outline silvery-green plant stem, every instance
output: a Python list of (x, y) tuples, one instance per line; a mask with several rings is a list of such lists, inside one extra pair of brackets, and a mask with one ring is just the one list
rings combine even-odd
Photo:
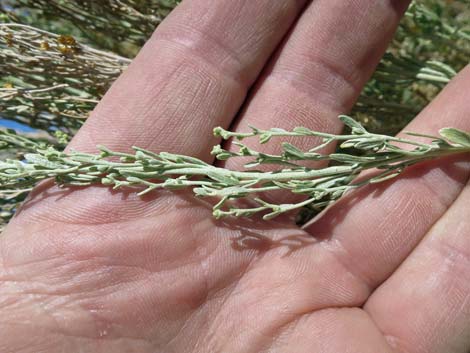
[[(101, 184), (116, 188), (133, 188), (141, 195), (160, 189), (171, 189), (192, 188), (196, 196), (218, 198), (213, 210), (214, 217), (235, 216), (249, 216), (263, 211), (265, 220), (280, 214), (307, 206), (320, 210), (334, 202), (346, 193), (368, 184), (383, 182), (399, 175), (408, 167), (423, 161), (459, 153), (470, 152), (470, 134), (450, 127), (442, 129), (439, 137), (412, 133), (408, 135), (432, 140), (428, 143), (410, 139), (370, 133), (356, 121), (346, 116), (340, 116), (341, 120), (353, 131), (347, 135), (338, 135), (315, 131), (301, 127), (288, 131), (280, 129), (261, 130), (256, 128), (246, 133), (231, 132), (220, 128), (214, 129), (214, 134), (224, 139), (236, 139), (237, 151), (226, 151), (219, 145), (214, 147), (212, 154), (219, 160), (249, 156), (253, 160), (245, 165), (245, 170), (231, 170), (215, 166), (193, 157), (164, 152), (156, 153), (135, 147), (133, 153), (116, 152), (100, 146), (101, 153), (97, 155), (77, 152), (66, 153), (8, 131), (0, 131), (0, 148), (19, 148), (31, 152), (24, 155), (24, 160), (7, 160), (0, 163), (0, 193), (5, 197), (29, 191), (41, 180), (52, 178), (60, 185), (84, 186)], [(321, 143), (304, 152), (290, 143), (283, 143), (281, 155), (269, 155), (254, 150), (240, 142), (244, 139), (256, 137), (264, 144), (275, 138), (307, 136), (321, 138)], [(276, 204), (262, 199), (264, 193), (276, 190), (283, 190), (304, 196), (301, 202), (289, 204)], [(302, 166), (296, 162), (307, 160), (333, 162), (326, 166), (315, 169)], [(262, 164), (280, 165), (279, 169), (267, 173), (253, 169)], [(342, 151), (324, 155), (321, 151), (325, 146), (338, 143)], [(359, 178), (360, 174), (368, 170), (377, 170)], [(241, 203), (236, 200), (250, 201)]]

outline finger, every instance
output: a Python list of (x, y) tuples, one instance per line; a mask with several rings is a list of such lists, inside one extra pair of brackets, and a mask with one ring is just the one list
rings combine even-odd
[[(460, 156), (409, 167), (400, 178), (381, 184), (372, 185), (347, 196), (326, 212), (318, 219), (305, 227), (309, 233), (320, 238), (327, 238), (326, 247), (343, 263), (361, 278), (373, 289), (385, 280), (399, 265), (434, 224), (444, 213), (456, 198), (468, 179), (470, 168), (464, 157)], [(408, 126), (405, 130), (431, 134), (436, 134), (440, 127), (451, 126), (464, 129), (470, 129), (468, 97), (467, 93), (470, 86), (470, 67), (459, 74), (430, 105)]]
[(108, 92), (71, 144), (72, 148), (83, 150), (94, 149), (96, 144), (103, 144), (110, 148), (123, 149), (136, 145), (158, 151), (164, 150), (198, 156), (204, 156), (214, 141), (210, 138), (214, 125), (228, 125), (244, 99), (248, 88), (254, 81), (265, 62), (303, 7), (305, 0), (260, 1), (232, 0), (217, 1), (201, 0), (186, 0), (162, 23), (134, 61)]
[(384, 284), (379, 287), (366, 304), (366, 310), (372, 315), (375, 322), (393, 345), (400, 351), (412, 353), (438, 353), (442, 352), (455, 353), (468, 353), (470, 345), (470, 273), (469, 269), (470, 257), (470, 223), (468, 215), (468, 204), (470, 200), (470, 189), (467, 185), (454, 204), (435, 225), (405, 262)]
[[(366, 1), (317, 0), (311, 3), (294, 27), (254, 90), (248, 104), (238, 120), (235, 129), (245, 131), (251, 126), (267, 129), (274, 127), (289, 129), (298, 126), (304, 126), (317, 130), (339, 133), (342, 128), (337, 116), (350, 110), (384, 52), (409, 1), (405, 0), (385, 1)], [(250, 146), (264, 152), (276, 154), (280, 152), (279, 144), (275, 143), (258, 147), (255, 140)], [(302, 149), (308, 149), (315, 142), (310, 138), (302, 140), (296, 139), (292, 142)], [(240, 161), (230, 161), (227, 166), (233, 168), (239, 166)]]

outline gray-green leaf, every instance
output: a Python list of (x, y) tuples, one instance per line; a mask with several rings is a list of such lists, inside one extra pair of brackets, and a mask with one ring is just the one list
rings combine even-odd
[(300, 159), (304, 158), (304, 152), (299, 149), (291, 144), (286, 142), (285, 141), (282, 145), (283, 149), (287, 155), (293, 156)]
[(365, 133), (366, 131), (364, 127), (358, 122), (350, 117), (345, 115), (340, 115), (339, 118), (343, 123), (352, 129), (354, 133)]
[(219, 173), (210, 171), (207, 174), (208, 177), (218, 182), (228, 185), (236, 185), (240, 182), (239, 181), (237, 178)]
[(461, 130), (454, 128), (444, 128), (439, 131), (439, 132), (441, 136), (442, 136), (449, 141), (466, 147), (470, 147), (470, 134), (467, 133)]

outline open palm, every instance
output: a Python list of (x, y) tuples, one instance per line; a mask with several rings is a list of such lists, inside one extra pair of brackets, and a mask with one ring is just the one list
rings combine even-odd
[[(159, 192), (141, 198), (131, 193), (111, 191), (107, 188), (59, 189), (47, 183), (36, 189), (0, 239), (0, 352), (317, 352), (347, 352), (466, 353), (470, 344), (470, 223), (467, 210), (470, 192), (465, 186), (470, 169), (464, 158), (455, 158), (414, 167), (392, 182), (349, 195), (303, 230), (286, 219), (268, 221), (241, 219), (213, 220), (210, 205), (193, 198), (189, 192)], [(126, 72), (111, 89), (69, 147), (83, 151), (94, 151), (97, 144), (124, 151), (135, 145), (156, 151), (168, 151), (191, 155), (210, 161), (211, 129), (218, 125), (244, 131), (251, 124), (261, 128), (302, 126), (337, 133), (342, 128), (335, 116), (348, 111), (380, 58), (409, 2), (404, 0), (314, 0), (185, 0), (162, 24)], [(464, 70), (408, 129), (429, 134), (446, 125), (469, 130), (470, 70)], [(311, 140), (296, 145), (307, 148)]]

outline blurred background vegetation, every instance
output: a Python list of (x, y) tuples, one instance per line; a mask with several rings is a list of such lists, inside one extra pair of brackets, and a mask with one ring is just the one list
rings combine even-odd
[[(64, 147), (70, 137), (74, 135), (112, 83), (127, 66), (157, 26), (180, 1), (176, 0), (0, 0), (0, 126), (17, 128), (18, 133), (31, 135), (37, 139), (46, 139), (59, 148)], [(452, 77), (470, 61), (470, 0), (415, 0), (410, 7), (384, 57), (353, 110), (351, 115), (373, 132), (394, 134), (423, 109)], [(0, 232), (25, 194), (3, 194), (0, 186)], [(20, 148), (13, 149), (0, 144), (0, 157), (20, 159), (23, 152)]]

